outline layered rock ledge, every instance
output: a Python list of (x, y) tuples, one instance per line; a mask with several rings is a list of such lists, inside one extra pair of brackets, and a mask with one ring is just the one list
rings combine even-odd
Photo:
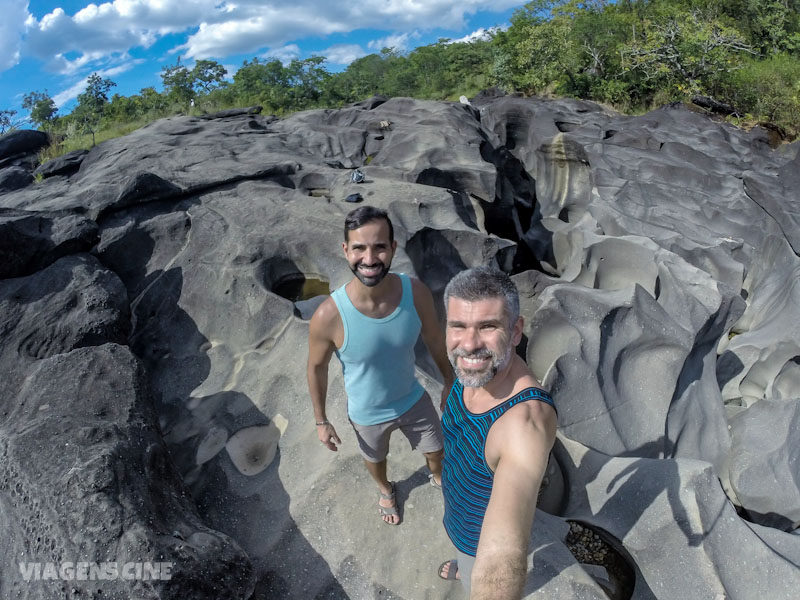
[[(3, 541), (0, 598), (399, 598), (463, 599), (461, 588), (437, 579), (435, 567), (453, 553), (441, 526), (441, 493), (428, 485), (422, 460), (399, 438), (392, 442), (390, 465), (403, 507), (403, 524), (390, 530), (377, 518), (377, 494), (364, 471), (347, 420), (340, 370), (331, 367), (329, 413), (345, 443), (333, 454), (317, 443), (305, 380), (307, 321), (319, 299), (351, 276), (340, 249), (342, 224), (352, 193), (390, 212), (399, 246), (394, 268), (425, 280), (439, 305), (448, 278), (465, 267), (488, 263), (511, 272), (521, 292), (526, 337), (519, 349), (559, 406), (559, 430), (534, 527), (527, 598), (793, 599), (800, 584), (800, 258), (800, 160), (797, 143), (773, 149), (767, 131), (741, 130), (675, 104), (634, 118), (582, 101), (485, 97), (470, 104), (377, 98), (339, 110), (308, 111), (280, 119), (251, 110), (166, 119), (34, 171), (33, 154), (44, 141), (29, 131), (0, 137), (0, 391), (0, 520)], [(174, 566), (169, 580), (25, 580), (19, 563), (166, 561)], [(430, 358), (419, 347), (418, 375), (433, 395), (440, 390)], [(355, 167), (366, 175), (362, 184), (350, 180)]]

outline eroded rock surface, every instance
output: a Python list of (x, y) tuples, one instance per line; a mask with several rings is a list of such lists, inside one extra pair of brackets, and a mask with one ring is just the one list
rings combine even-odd
[[(317, 442), (305, 380), (307, 321), (322, 296), (349, 279), (350, 272), (341, 252), (342, 223), (351, 193), (390, 212), (399, 246), (393, 268), (419, 277), (431, 287), (440, 311), (443, 288), (454, 272), (489, 263), (512, 273), (520, 289), (526, 326), (521, 353), (558, 403), (560, 429), (534, 529), (526, 598), (794, 598), (800, 582), (800, 465), (796, 451), (800, 372), (798, 144), (772, 150), (762, 130), (742, 131), (676, 105), (628, 118), (588, 102), (530, 99), (484, 94), (468, 104), (377, 98), (338, 110), (306, 111), (281, 120), (248, 108), (195, 118), (169, 118), (40, 170), (46, 178), (0, 194), (2, 416), (0, 519), (8, 541), (0, 579), (2, 597), (48, 598), (77, 589), (88, 597), (217, 598), (464, 598), (461, 588), (436, 578), (435, 567), (453, 553), (441, 526), (441, 493), (428, 485), (423, 462), (399, 437), (392, 443), (390, 468), (403, 509), (403, 525), (389, 529), (377, 517), (377, 494), (364, 469), (347, 421), (340, 369), (331, 367), (328, 413), (345, 443), (333, 454)], [(60, 561), (167, 560), (177, 565), (169, 581), (25, 582), (15, 561)], [(434, 398), (440, 393), (432, 363), (420, 346), (417, 373)], [(571, 526), (603, 540), (602, 552), (575, 552)], [(16, 154), (2, 169), (30, 169)], [(350, 180), (354, 167), (365, 173), (363, 184)]]

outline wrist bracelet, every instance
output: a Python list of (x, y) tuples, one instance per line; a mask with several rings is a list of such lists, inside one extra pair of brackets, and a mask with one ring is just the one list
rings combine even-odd
[(316, 426), (319, 426), (328, 425), (331, 423), (327, 420), (323, 420), (323, 421), (316, 422)]

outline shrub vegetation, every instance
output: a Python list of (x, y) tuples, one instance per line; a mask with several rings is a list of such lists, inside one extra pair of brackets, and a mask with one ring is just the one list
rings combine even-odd
[[(198, 60), (191, 69), (178, 62), (161, 70), (162, 91), (149, 87), (132, 96), (108, 95), (115, 82), (92, 75), (73, 112), (59, 116), (47, 91), (25, 94), (23, 105), (35, 125), (54, 134), (54, 147), (46, 151), (45, 158), (120, 135), (162, 117), (180, 114), (201, 114), (236, 107), (260, 104), (267, 113), (282, 115), (305, 109), (339, 107), (377, 94), (443, 100), (473, 95), (486, 87), (497, 86), (512, 94), (569, 96), (605, 103), (623, 112), (642, 113), (667, 102), (688, 101), (702, 95), (718, 107), (727, 107), (727, 117), (740, 125), (766, 123), (793, 140), (800, 132), (800, 0), (616, 0), (534, 0), (515, 12), (509, 28), (472, 42), (454, 42), (444, 39), (404, 54), (391, 48), (357, 59), (341, 72), (330, 72), (322, 55), (283, 63), (277, 60), (247, 59), (229, 81), (224, 67), (213, 60)], [(1, 110), (3, 130), (9, 127), (15, 110)]]

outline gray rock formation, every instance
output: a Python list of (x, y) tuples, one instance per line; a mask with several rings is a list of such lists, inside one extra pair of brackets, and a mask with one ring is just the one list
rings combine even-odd
[(8, 161), (13, 161), (17, 159), (22, 159), (27, 156), (36, 153), (48, 144), (50, 140), (49, 135), (43, 132), (30, 130), (15, 130), (0, 136), (0, 165), (4, 165)]
[[(284, 119), (260, 115), (257, 107), (205, 116), (168, 118), (39, 170), (44, 179), (0, 192), (0, 359), (3, 367), (0, 475), (0, 523), (5, 534), (0, 596), (26, 598), (78, 596), (165, 598), (464, 598), (460, 588), (436, 578), (435, 567), (453, 553), (441, 525), (441, 498), (427, 482), (422, 462), (399, 438), (393, 441), (390, 464), (403, 510), (403, 524), (390, 530), (377, 518), (376, 497), (347, 424), (340, 370), (331, 368), (329, 413), (345, 443), (333, 454), (317, 443), (305, 380), (307, 321), (323, 295), (351, 277), (339, 246), (350, 194), (390, 211), (399, 247), (394, 266), (427, 282), (439, 306), (446, 281), (464, 267), (490, 263), (514, 274), (527, 324), (521, 352), (559, 406), (559, 432), (533, 532), (526, 598), (792, 599), (800, 582), (800, 464), (796, 453), (800, 371), (798, 144), (773, 149), (764, 130), (743, 131), (677, 105), (632, 118), (580, 101), (526, 99), (487, 92), (467, 104), (376, 98), (342, 109), (302, 112)], [(24, 580), (18, 561), (165, 561), (174, 565), (170, 580)], [(432, 362), (420, 346), (417, 374), (433, 396), (440, 392)], [(603, 542), (576, 553), (573, 529)], [(18, 153), (0, 171), (29, 168)], [(360, 184), (349, 177), (356, 167), (366, 176)]]
[(50, 160), (36, 168), (33, 175), (39, 175), (44, 178), (60, 175), (69, 175), (77, 171), (84, 157), (88, 154), (88, 150), (75, 150), (58, 157)]

